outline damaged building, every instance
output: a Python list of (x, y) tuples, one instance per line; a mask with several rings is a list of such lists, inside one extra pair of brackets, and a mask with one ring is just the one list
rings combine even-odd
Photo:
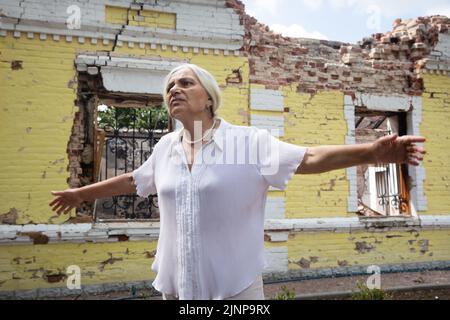
[[(178, 127), (162, 106), (162, 79), (174, 67), (189, 61), (209, 70), (217, 79), (223, 94), (223, 104), (218, 114), (233, 124), (278, 130), (280, 140), (304, 146), (366, 143), (391, 133), (425, 136), (428, 154), (422, 167), (402, 165), (362, 166), (310, 176), (294, 176), (285, 191), (270, 189), (265, 213), (266, 279), (296, 279), (367, 274), (368, 266), (378, 265), (383, 272), (442, 269), (450, 268), (450, 152), (448, 148), (450, 113), (450, 19), (444, 15), (395, 21), (391, 32), (369, 36), (354, 44), (331, 41), (282, 37), (249, 15), (240, 0), (153, 0), (23, 1), (0, 0), (0, 85), (1, 145), (0, 240), (0, 297), (38, 298), (139, 288), (150, 288), (155, 276), (150, 268), (154, 258), (159, 230), (159, 216), (157, 196), (142, 199), (134, 195), (98, 200), (66, 215), (56, 215), (48, 205), (52, 198), (50, 191), (82, 186), (133, 170), (146, 160), (160, 137)], [(81, 288), (69, 287), (74, 270), (79, 270)]]

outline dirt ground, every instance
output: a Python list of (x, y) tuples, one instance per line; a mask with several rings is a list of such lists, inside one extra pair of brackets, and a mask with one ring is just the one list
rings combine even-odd
[[(385, 291), (396, 288), (416, 287), (418, 289), (412, 290), (393, 291), (390, 299), (396, 299), (407, 300), (411, 299), (426, 300), (450, 300), (450, 270), (446, 271), (434, 271), (381, 274), (381, 288)], [(350, 277), (329, 278), (277, 283), (265, 283), (264, 288), (266, 299), (271, 300), (276, 299), (277, 294), (285, 292), (295, 293), (296, 299), (323, 299), (336, 300), (351, 299), (351, 293), (358, 291), (358, 283), (365, 284), (367, 280), (367, 276), (354, 276)], [(149, 300), (160, 300), (161, 296), (149, 290), (137, 290), (134, 296), (129, 292), (117, 292), (99, 295), (84, 295), (62, 298), (65, 300), (124, 300), (128, 299)], [(347, 296), (337, 295), (335, 293), (347, 293)], [(438, 288), (429, 289), (434, 286)]]
[[(414, 287), (442, 286), (448, 285), (446, 289), (432, 290), (419, 290), (400, 292), (393, 294), (393, 299), (434, 299), (437, 297), (440, 299), (450, 299), (450, 271), (434, 271), (381, 274), (381, 289), (385, 291), (391, 289), (397, 288)], [(368, 276), (356, 276), (350, 277), (328, 278), (285, 283), (281, 284), (266, 284), (264, 287), (266, 299), (274, 299), (284, 285), (290, 291), (294, 292), (298, 298), (318, 298), (323, 295), (325, 299), (334, 299), (328, 296), (338, 292), (347, 292), (349, 293), (358, 291), (358, 283), (366, 284)]]

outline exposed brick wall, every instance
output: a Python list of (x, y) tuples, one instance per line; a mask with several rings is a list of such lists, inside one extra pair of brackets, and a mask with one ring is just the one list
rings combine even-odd
[[(75, 61), (78, 55), (93, 52), (102, 53), (104, 66), (115, 54), (124, 57), (157, 57), (168, 60), (190, 61), (211, 70), (223, 89), (225, 103), (219, 114), (235, 124), (248, 124), (247, 106), (248, 78), (248, 62), (238, 53), (242, 45), (243, 26), (239, 24), (239, 17), (230, 9), (224, 7), (222, 1), (197, 0), (189, 3), (173, 1), (167, 6), (159, 4), (136, 5), (130, 0), (115, 2), (118, 7), (138, 10), (145, 16), (149, 11), (160, 11), (176, 17), (176, 30), (164, 29), (161, 34), (149, 34), (139, 27), (117, 24), (106, 24), (106, 0), (76, 2), (81, 11), (81, 30), (73, 30), (66, 27), (68, 3), (56, 3), (51, 0), (17, 2), (7, 0), (2, 2), (2, 22), (0, 28), (0, 62), (1, 74), (0, 89), (7, 93), (0, 96), (3, 107), (0, 113), (9, 120), (3, 127), (5, 133), (0, 140), (8, 158), (0, 159), (2, 166), (7, 169), (3, 177), (5, 191), (1, 196), (0, 219), (20, 224), (35, 223), (64, 223), (70, 216), (58, 216), (47, 206), (52, 197), (49, 191), (82, 186), (93, 181), (86, 178), (83, 152), (92, 147), (88, 127), (93, 125), (86, 112), (89, 107), (83, 99), (78, 84), (80, 80)], [(88, 96), (92, 93), (84, 92)]]
[[(392, 33), (372, 36), (355, 45), (338, 42), (287, 38), (273, 33), (267, 27), (245, 13), (243, 4), (236, 0), (210, 0), (172, 1), (166, 6), (154, 1), (147, 5), (137, 4), (130, 0), (116, 1), (99, 0), (77, 2), (83, 13), (82, 30), (66, 29), (67, 5), (50, 0), (22, 1), (4, 0), (0, 42), (1, 89), (12, 94), (0, 95), (1, 115), (7, 118), (0, 141), (6, 155), (0, 162), (3, 168), (0, 219), (3, 224), (24, 224), (22, 232), (15, 232), (13, 226), (3, 225), (0, 237), (5, 255), (0, 261), (0, 291), (10, 290), (65, 287), (66, 266), (73, 264), (81, 265), (83, 284), (147, 280), (155, 276), (149, 269), (157, 242), (140, 241), (122, 234), (113, 240), (102, 230), (91, 230), (70, 238), (55, 227), (66, 222), (80, 226), (79, 220), (71, 221), (68, 216), (57, 217), (47, 205), (51, 198), (49, 191), (82, 185), (82, 151), (86, 143), (86, 103), (80, 99), (80, 74), (73, 64), (78, 55), (92, 52), (128, 58), (153, 57), (169, 60), (189, 61), (210, 70), (218, 80), (222, 90), (224, 103), (218, 113), (233, 124), (247, 125), (258, 116), (274, 117), (284, 126), (283, 139), (289, 142), (309, 146), (317, 144), (344, 144), (348, 130), (343, 100), (357, 91), (372, 93), (410, 94), (419, 95), (423, 92), (420, 69), (444, 70), (447, 65), (448, 42), (442, 41), (448, 33), (448, 19), (440, 17), (423, 18), (405, 23), (398, 21)], [(450, 259), (447, 241), (450, 233), (437, 221), (436, 225), (444, 230), (422, 233), (415, 243), (415, 233), (403, 230), (384, 239), (385, 233), (333, 233), (334, 226), (311, 235), (300, 231), (304, 222), (288, 228), (285, 235), (270, 234), (270, 240), (279, 242), (286, 249), (272, 251), (277, 271), (281, 264), (292, 271), (306, 266), (328, 268), (346, 265), (353, 266), (372, 262), (393, 263)], [(351, 186), (343, 170), (309, 178), (296, 176), (286, 192), (272, 192), (269, 206), (278, 218), (315, 218), (338, 217), (340, 223), (353, 213), (346, 212), (348, 191)], [(161, 10), (177, 16), (176, 29), (147, 33), (123, 22), (105, 25), (105, 3), (144, 13), (148, 10)], [(434, 95), (424, 102), (425, 116), (423, 134), (430, 136), (434, 155), (427, 168), (436, 171), (448, 168), (448, 152), (441, 147), (440, 131), (445, 131), (447, 97)], [(447, 180), (434, 173), (428, 176), (426, 195), (433, 200), (430, 213), (449, 213)], [(426, 94), (440, 92), (442, 76), (430, 75), (425, 82)], [(44, 223), (42, 232), (31, 231), (35, 223)], [(277, 102), (267, 107), (267, 97)], [(273, 243), (266, 242), (267, 247), (274, 249)], [(51, 243), (56, 237), (60, 243)], [(441, 46), (435, 47), (438, 38)]]
[(348, 94), (357, 91), (363, 92), (420, 95), (423, 90), (423, 82), (418, 72), (425, 64), (423, 60), (430, 53), (437, 42), (439, 33), (447, 33), (450, 25), (450, 18), (437, 16), (405, 21), (396, 20), (393, 31), (383, 34), (376, 34), (361, 41), (357, 44), (349, 44), (333, 41), (288, 38), (274, 33), (265, 25), (245, 13), (245, 6), (238, 0), (227, 0), (227, 5), (235, 10), (241, 16), (241, 22), (245, 27), (244, 49), (249, 58), (251, 83), (264, 84), (267, 88), (274, 89), (295, 83), (298, 91), (314, 94), (319, 90), (341, 90)]
[(444, 215), (449, 213), (450, 209), (450, 151), (449, 147), (450, 133), (448, 127), (450, 120), (450, 77), (441, 75), (427, 74), (424, 77), (426, 89), (423, 100), (423, 121), (421, 127), (421, 132), (428, 138), (427, 145), (428, 154), (424, 162), (424, 166), (426, 170), (426, 177), (424, 183), (425, 196), (427, 197), (428, 207), (426, 214)]

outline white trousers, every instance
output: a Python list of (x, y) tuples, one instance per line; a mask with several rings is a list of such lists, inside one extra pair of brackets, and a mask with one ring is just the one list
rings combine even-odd
[[(241, 292), (234, 296), (227, 298), (223, 299), (226, 300), (265, 300), (263, 282), (261, 274), (249, 287), (245, 289)], [(177, 297), (173, 295), (169, 295), (163, 294), (163, 300), (178, 300), (178, 297)]]

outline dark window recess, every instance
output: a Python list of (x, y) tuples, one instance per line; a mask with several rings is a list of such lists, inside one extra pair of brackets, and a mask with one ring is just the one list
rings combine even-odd
[[(411, 215), (408, 171), (406, 165), (392, 164), (386, 165), (373, 165), (357, 166), (357, 175), (358, 213), (363, 216), (407, 216)], [(407, 135), (406, 120), (406, 113), (398, 113), (356, 112), (356, 125), (355, 132), (357, 144), (372, 142), (383, 136), (396, 133), (400, 136)]]
[[(154, 147), (161, 137), (169, 132), (169, 122), (166, 109), (160, 106), (140, 108), (134, 107), (109, 107), (101, 104), (98, 108), (96, 133), (95, 138), (96, 142), (94, 168), (94, 172), (97, 182), (123, 174), (131, 172), (145, 162), (153, 151)], [(134, 194), (101, 199), (97, 200), (94, 207), (94, 216), (96, 221), (119, 221), (159, 219), (157, 195), (151, 195), (147, 198), (142, 198)]]

